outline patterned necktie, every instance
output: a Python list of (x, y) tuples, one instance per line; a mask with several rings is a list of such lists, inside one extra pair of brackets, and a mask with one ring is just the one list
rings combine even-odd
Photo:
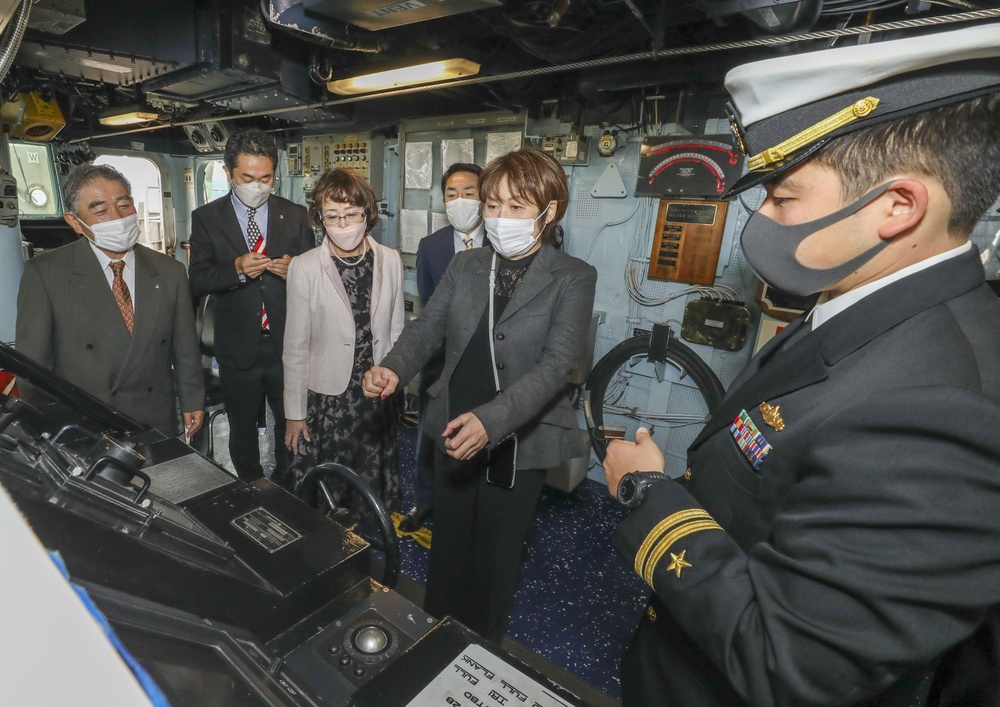
[(471, 250), (474, 246), (474, 237), (466, 235), (468, 236), (463, 237), (462, 240), (466, 250)]
[[(262, 254), (266, 254), (265, 243), (255, 218), (257, 209), (252, 207), (248, 207), (247, 241), (251, 252)], [(269, 325), (266, 307), (262, 306), (261, 313), (261, 323), (262, 329), (269, 330)]]
[(122, 260), (110, 262), (110, 266), (114, 274), (112, 285), (112, 290), (130, 335), (132, 334), (134, 326), (134, 312), (129, 290), (123, 278), (123, 270), (126, 263)]

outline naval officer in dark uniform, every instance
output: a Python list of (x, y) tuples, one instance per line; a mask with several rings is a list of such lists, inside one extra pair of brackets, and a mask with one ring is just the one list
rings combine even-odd
[(633, 442), (610, 445), (605, 468), (611, 492), (633, 509), (619, 527), (617, 546), (653, 591), (622, 667), (624, 706), (659, 705), (1000, 705), (1000, 302), (985, 284), (979, 253), (966, 239), (1000, 191), (1000, 24), (995, 24), (774, 59), (733, 69), (726, 82), (735, 107), (733, 123), (748, 156), (749, 173), (733, 190), (763, 182), (768, 196), (741, 236), (745, 255), (764, 281), (797, 294), (821, 293), (817, 307), (781, 332), (754, 358), (689, 450), (689, 470), (677, 480), (663, 478), (663, 457), (644, 429)]

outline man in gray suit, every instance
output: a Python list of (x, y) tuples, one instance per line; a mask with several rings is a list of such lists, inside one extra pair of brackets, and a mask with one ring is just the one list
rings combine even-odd
[[(120, 411), (171, 436), (178, 434), (176, 399), (180, 400), (185, 435), (192, 436), (201, 426), (204, 413), (204, 385), (192, 307), (184, 266), (174, 259), (136, 244), (139, 235), (138, 218), (127, 179), (111, 166), (78, 165), (63, 184), (64, 219), (82, 239), (28, 261), (21, 280), (17, 303), (16, 349)], [(25, 385), (22, 395), (30, 402), (45, 402), (38, 392)]]

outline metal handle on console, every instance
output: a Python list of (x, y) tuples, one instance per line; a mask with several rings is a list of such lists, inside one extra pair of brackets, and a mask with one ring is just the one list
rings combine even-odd
[(97, 472), (100, 467), (111, 465), (125, 472), (131, 476), (140, 478), (144, 483), (137, 492), (132, 502), (140, 503), (151, 487), (151, 480), (149, 476), (140, 470), (132, 468), (111, 456), (103, 456), (93, 462), (81, 478), (85, 481), (89, 481)]

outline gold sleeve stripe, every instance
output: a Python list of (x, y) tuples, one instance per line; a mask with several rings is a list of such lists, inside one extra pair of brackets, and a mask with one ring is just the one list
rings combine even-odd
[(679, 527), (666, 535), (656, 546), (651, 555), (642, 575), (643, 579), (649, 586), (653, 588), (653, 575), (656, 567), (660, 560), (675, 543), (688, 535), (705, 530), (723, 530), (713, 519), (690, 522)]
[(643, 567), (648, 553), (658, 538), (671, 527), (696, 518), (712, 518), (706, 510), (699, 508), (683, 510), (673, 514), (660, 522), (651, 530), (640, 547), (635, 558), (635, 570), (638, 575), (643, 576)]

